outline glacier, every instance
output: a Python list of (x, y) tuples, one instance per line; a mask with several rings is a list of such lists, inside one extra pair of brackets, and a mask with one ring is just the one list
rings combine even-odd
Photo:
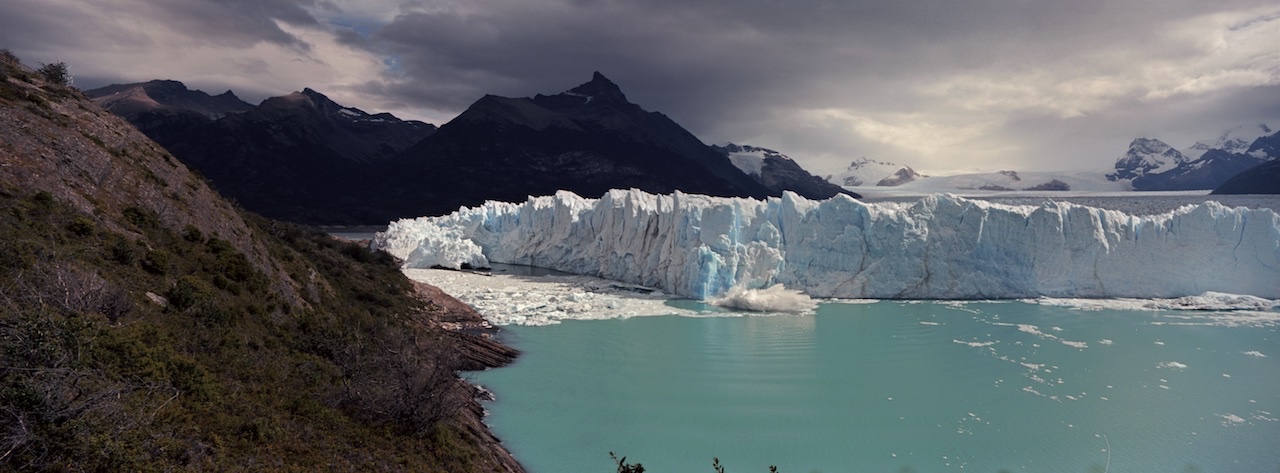
[(1076, 298), (1176, 298), (1214, 292), (1280, 299), (1280, 215), (1269, 209), (1230, 208), (1213, 201), (1183, 207), (1164, 214), (1145, 216), (1049, 200), (1038, 206), (1012, 206), (942, 194), (929, 195), (913, 203), (864, 203), (842, 195), (818, 202), (791, 193), (765, 200), (683, 194), (655, 195), (633, 190), (613, 190), (595, 200), (564, 191), (519, 203), (489, 202), (444, 216), (397, 220), (376, 236), (372, 245), (403, 259), (408, 268), (486, 266), (491, 262), (536, 266), (656, 288), (679, 296), (700, 299), (723, 297), (735, 288), (762, 289), (779, 284), (815, 297), (889, 299), (1011, 299), (1045, 297)]

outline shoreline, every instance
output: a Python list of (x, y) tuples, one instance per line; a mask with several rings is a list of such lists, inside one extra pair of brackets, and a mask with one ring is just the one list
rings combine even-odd
[[(445, 335), (445, 339), (454, 346), (460, 358), (453, 361), (456, 371), (480, 371), (504, 366), (511, 363), (519, 355), (519, 351), (496, 341), (495, 336), (501, 329), (487, 321), (479, 312), (435, 286), (410, 279), (413, 285), (414, 296), (426, 304), (426, 322), (432, 328)], [(480, 400), (488, 395), (483, 389), (458, 376), (452, 392), (466, 401), (453, 420), (457, 427), (489, 456), (480, 461), (492, 471), (499, 472), (521, 473), (525, 471), (523, 467), (484, 422), (485, 411)]]

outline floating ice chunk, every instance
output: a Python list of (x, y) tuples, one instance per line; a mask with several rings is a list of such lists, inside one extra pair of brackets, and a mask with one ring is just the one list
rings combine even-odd
[(954, 343), (965, 345), (975, 348), (989, 347), (996, 344), (994, 341), (980, 342), (964, 341), (956, 339), (952, 339)]
[(787, 289), (781, 284), (776, 284), (764, 289), (749, 289), (738, 286), (732, 288), (722, 297), (710, 299), (708, 303), (725, 307), (742, 309), (760, 312), (791, 312), (796, 313), (809, 312), (816, 308), (816, 302), (808, 296), (801, 292)]
[[(1273, 309), (1280, 305), (1280, 301), (1276, 301), (1248, 295), (1230, 294), (1218, 292), (1206, 292), (1200, 295), (1180, 297), (1173, 299), (1152, 301), (1148, 303), (1148, 307), (1155, 308), (1163, 308), (1218, 311), (1237, 310), (1252, 310), (1263, 311)], [(1280, 280), (1275, 282), (1280, 285)]]
[(1083, 310), (1187, 310), (1210, 311), (1266, 311), (1280, 307), (1280, 301), (1247, 295), (1212, 292), (1205, 292), (1199, 295), (1170, 298), (1142, 299), (1123, 298), (1105, 299), (1065, 298), (1052, 298), (1046, 297), (1027, 300), (1027, 302), (1045, 305), (1067, 307)]
[(1228, 426), (1242, 424), (1247, 421), (1243, 418), (1234, 414), (1229, 413), (1227, 414), (1214, 414), (1218, 417), (1222, 419), (1222, 426)]

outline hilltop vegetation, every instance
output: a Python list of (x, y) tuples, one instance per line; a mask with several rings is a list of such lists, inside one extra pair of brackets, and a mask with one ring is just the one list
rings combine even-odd
[(506, 471), (520, 468), (481, 426), (473, 388), (460, 380), (456, 371), (502, 364), (515, 353), (483, 338), (445, 329), (444, 320), (477, 320), (442, 295), (423, 298), (390, 257), (309, 229), (246, 214), (216, 195), (205, 182), (127, 124), (90, 103), (64, 81), (24, 67), (7, 50), (0, 57), (0, 289), (0, 470), (149, 471), (183, 469), (217, 470)]

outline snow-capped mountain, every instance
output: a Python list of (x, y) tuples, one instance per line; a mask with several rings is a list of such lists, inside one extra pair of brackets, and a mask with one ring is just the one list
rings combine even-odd
[(728, 157), (735, 166), (767, 187), (775, 195), (779, 195), (786, 190), (791, 190), (809, 198), (827, 198), (842, 193), (855, 197), (859, 196), (808, 172), (788, 156), (772, 149), (730, 143), (723, 145), (713, 145), (712, 148)]
[(1184, 154), (1171, 146), (1158, 139), (1136, 138), (1130, 144), (1126, 153), (1116, 161), (1114, 172), (1107, 175), (1108, 179), (1115, 180), (1127, 179), (1131, 180), (1149, 174), (1159, 174), (1173, 169), (1190, 161)]
[(843, 186), (896, 186), (926, 177), (919, 174), (909, 166), (889, 162), (875, 161), (864, 157), (856, 159), (841, 173), (828, 176), (828, 180), (835, 184)]
[(1198, 159), (1206, 152), (1213, 149), (1217, 149), (1232, 153), (1242, 154), (1248, 151), (1253, 142), (1259, 138), (1274, 132), (1266, 123), (1250, 126), (1239, 126), (1226, 131), (1214, 139), (1197, 141), (1194, 145), (1180, 150), (1187, 158), (1193, 160)]
[(1147, 191), (1214, 189), (1239, 173), (1280, 156), (1280, 139), (1266, 124), (1253, 127), (1239, 127), (1232, 129), (1212, 140), (1202, 140), (1180, 152), (1158, 139), (1137, 138), (1131, 143), (1127, 152), (1116, 161), (1114, 172), (1107, 174), (1108, 179), (1119, 182), (1129, 181), (1134, 190)]

